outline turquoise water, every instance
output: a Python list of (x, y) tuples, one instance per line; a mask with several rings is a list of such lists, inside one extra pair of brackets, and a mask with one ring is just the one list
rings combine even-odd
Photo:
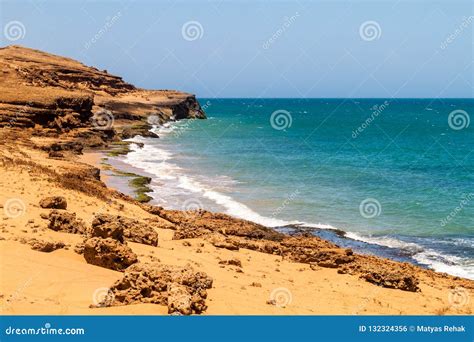
[(141, 139), (146, 145), (125, 157), (127, 162), (155, 175), (153, 183), (155, 202), (169, 208), (185, 209), (202, 208), (224, 212), (277, 228), (304, 227), (320, 235), (336, 229), (346, 232), (345, 237), (363, 252), (389, 255), (457, 275), (474, 278), (474, 123), (470, 124), (470, 115), (474, 115), (474, 100), (386, 99), (200, 99), (209, 120), (183, 121), (157, 128), (160, 139)]

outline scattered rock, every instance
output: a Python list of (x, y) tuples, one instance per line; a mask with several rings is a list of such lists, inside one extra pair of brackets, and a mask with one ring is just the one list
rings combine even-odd
[(34, 239), (30, 239), (29, 244), (30, 244), (32, 249), (37, 251), (44, 252), (48, 253), (65, 247), (65, 244), (62, 242), (53, 242), (41, 240)]
[(360, 276), (362, 278), (371, 283), (384, 287), (398, 289), (406, 291), (415, 292), (419, 291), (418, 283), (419, 282), (415, 275), (406, 272), (402, 272), (395, 270), (385, 269), (387, 270), (380, 270), (369, 272)]
[(224, 248), (230, 250), (239, 250), (239, 247), (230, 242), (222, 241), (214, 241), (212, 242), (213, 246), (214, 246), (218, 248)]
[(55, 231), (59, 231), (76, 234), (83, 234), (87, 231), (85, 225), (82, 220), (76, 218), (75, 213), (71, 213), (54, 210), (52, 210), (49, 215), (49, 223), (48, 228), (49, 228)]
[(111, 238), (118, 241), (123, 244), (124, 240), (124, 231), (123, 226), (120, 222), (116, 221), (108, 220), (103, 219), (107, 217), (104, 215), (99, 215), (94, 218), (92, 222), (92, 227), (90, 233), (91, 237), (97, 237), (105, 239), (107, 238)]
[(67, 207), (67, 202), (65, 198), (61, 196), (55, 196), (51, 197), (47, 197), (42, 199), (39, 203), (40, 207), (46, 209), (64, 209), (64, 211)]
[(83, 252), (85, 260), (90, 264), (118, 271), (122, 271), (134, 263), (138, 262), (137, 255), (125, 244), (123, 244), (111, 238), (102, 239), (97, 237), (87, 239), (84, 243), (84, 252)]
[(178, 312), (184, 315), (188, 315), (192, 314), (192, 300), (191, 295), (188, 291), (187, 287), (183, 285), (175, 283), (169, 283), (167, 291), (167, 297), (168, 313), (171, 314)]
[(257, 282), (252, 282), (250, 285), (250, 286), (255, 287), (262, 287), (262, 284)]
[(76, 252), (78, 254), (83, 254), (84, 252), (84, 243), (82, 242), (80, 242), (76, 244), (74, 248), (74, 252)]
[(178, 267), (168, 266), (157, 263), (145, 264), (139, 263), (131, 266), (125, 270), (124, 277), (116, 282), (111, 288), (114, 300), (108, 306), (122, 305), (126, 305), (134, 303), (152, 303), (156, 304), (167, 305), (169, 314), (178, 313), (185, 315), (201, 313), (207, 309), (205, 302), (207, 295), (206, 289), (212, 288), (212, 279), (202, 272), (195, 272), (190, 264), (183, 267)]
[[(116, 215), (100, 214), (101, 215), (96, 215), (92, 223), (92, 229), (98, 232), (96, 234), (104, 234), (114, 232), (115, 236), (122, 235), (126, 241), (135, 242), (153, 246), (158, 246), (158, 234), (152, 227), (145, 223), (125, 217)], [(122, 233), (119, 233), (121, 229)], [(123, 239), (119, 239), (120, 242)]]
[(61, 152), (52, 150), (48, 152), (48, 157), (54, 159), (60, 159), (64, 158), (64, 154)]
[(235, 259), (223, 260), (219, 262), (219, 264), (224, 265), (232, 265), (240, 267), (242, 267), (242, 264), (240, 260), (236, 258)]

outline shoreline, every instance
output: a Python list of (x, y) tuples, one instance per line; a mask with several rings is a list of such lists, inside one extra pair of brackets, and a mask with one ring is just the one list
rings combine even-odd
[[(344, 248), (350, 248), (360, 254), (369, 255), (390, 259), (399, 262), (406, 262), (419, 267), (437, 272), (450, 274), (450, 275), (473, 280), (474, 278), (461, 275), (466, 271), (463, 269), (457, 270), (451, 270), (450, 267), (458, 267), (454, 265), (449, 265), (442, 262), (436, 267), (434, 261), (428, 260), (424, 263), (419, 261), (415, 256), (420, 252), (411, 251), (415, 243), (402, 240), (395, 238), (401, 246), (395, 246), (379, 243), (370, 239), (353, 232), (341, 230), (335, 227), (326, 228), (325, 225), (313, 225), (302, 222), (298, 223), (286, 222), (287, 224), (279, 226), (268, 226), (280, 232), (290, 232), (293, 234), (298, 234), (306, 232), (334, 243)], [(130, 172), (152, 178), (153, 180), (154, 175), (141, 168), (134, 165), (129, 162), (114, 160), (114, 167), (118, 167), (122, 172), (126, 173)], [(174, 129), (173, 125), (181, 123), (178, 121), (171, 121), (166, 123), (166, 127), (154, 127), (149, 129), (154, 133), (160, 135), (161, 139), (166, 139), (166, 135), (171, 133)], [(133, 141), (133, 139), (130, 139), (126, 142), (140, 144), (139, 148), (143, 148), (147, 143), (151, 143), (150, 139), (140, 139), (139, 143)], [(133, 193), (133, 189), (128, 184), (123, 184), (121, 191), (127, 194)], [(152, 193), (154, 192), (158, 195), (154, 190), (150, 188), (152, 198), (150, 202), (160, 206), (159, 200), (153, 197)], [(262, 224), (261, 222), (253, 221), (251, 217), (237, 216), (237, 218)], [(129, 148), (126, 153), (120, 154), (124, 156), (133, 151)], [(166, 134), (161, 135), (160, 132), (164, 128), (166, 129)], [(423, 253), (425, 251), (424, 247), (418, 246)], [(208, 209), (204, 205), (199, 209)], [(394, 239), (391, 237), (382, 237), (383, 238)], [(235, 217), (232, 213), (226, 213)], [(218, 210), (217, 212), (223, 212), (223, 210)], [(164, 182), (163, 187), (167, 187)], [(169, 209), (177, 209), (175, 208), (166, 208)], [(403, 244), (407, 245), (405, 248)]]

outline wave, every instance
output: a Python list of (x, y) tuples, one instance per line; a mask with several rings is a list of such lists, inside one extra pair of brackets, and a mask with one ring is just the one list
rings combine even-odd
[(442, 272), (470, 279), (474, 279), (474, 264), (469, 265), (466, 259), (456, 256), (440, 252), (428, 247), (423, 246), (419, 243), (403, 241), (403, 240), (392, 237), (384, 236), (365, 236), (352, 232), (346, 232), (345, 237), (370, 244), (374, 244), (385, 247), (397, 249), (408, 255), (417, 262), (422, 265), (424, 265), (438, 272)]
[[(344, 231), (329, 224), (305, 222), (296, 220), (290, 221), (262, 215), (228, 195), (217, 189), (225, 188), (226, 183), (230, 187), (236, 183), (233, 179), (224, 176), (213, 179), (205, 178), (198, 180), (196, 175), (189, 174), (186, 170), (171, 162), (175, 154), (158, 146), (148, 138), (138, 136), (128, 141), (143, 142), (143, 148), (136, 144), (130, 144), (131, 152), (124, 157), (123, 161), (132, 166), (141, 169), (154, 176), (151, 186), (155, 191), (148, 194), (156, 201), (163, 202), (164, 198), (173, 196), (181, 198), (174, 203), (175, 209), (186, 209), (184, 203), (192, 199), (198, 202), (201, 208), (205, 207), (200, 200), (206, 200), (218, 206), (220, 211), (235, 217), (251, 221), (271, 228), (292, 227), (339, 231), (346, 238), (372, 245), (376, 245), (399, 250), (405, 255), (409, 256), (418, 263), (440, 272), (445, 272), (457, 276), (474, 279), (474, 265), (462, 258), (444, 253), (415, 242), (409, 242), (392, 236), (376, 236), (364, 235), (356, 232)], [(153, 131), (163, 137), (173, 132), (187, 129), (187, 127), (169, 123), (159, 127), (153, 127)], [(154, 181), (160, 185), (153, 184)]]

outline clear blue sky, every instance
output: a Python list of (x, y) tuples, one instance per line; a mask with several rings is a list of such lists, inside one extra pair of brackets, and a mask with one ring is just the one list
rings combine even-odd
[[(2, 46), (14, 43), (71, 57), (121, 76), (127, 81), (141, 87), (163, 89), (179, 89), (194, 93), (201, 97), (474, 97), (473, 84), (473, 37), (474, 19), (473, 0), (421, 1), (392, 0), (366, 1), (79, 1), (17, 0), (1, 2)], [(12, 42), (5, 38), (5, 26), (12, 21), (20, 21), (24, 27), (24, 37)], [(197, 40), (191, 31), (183, 36), (183, 25), (190, 21), (197, 21)], [(369, 20), (367, 31), (361, 30)]]

